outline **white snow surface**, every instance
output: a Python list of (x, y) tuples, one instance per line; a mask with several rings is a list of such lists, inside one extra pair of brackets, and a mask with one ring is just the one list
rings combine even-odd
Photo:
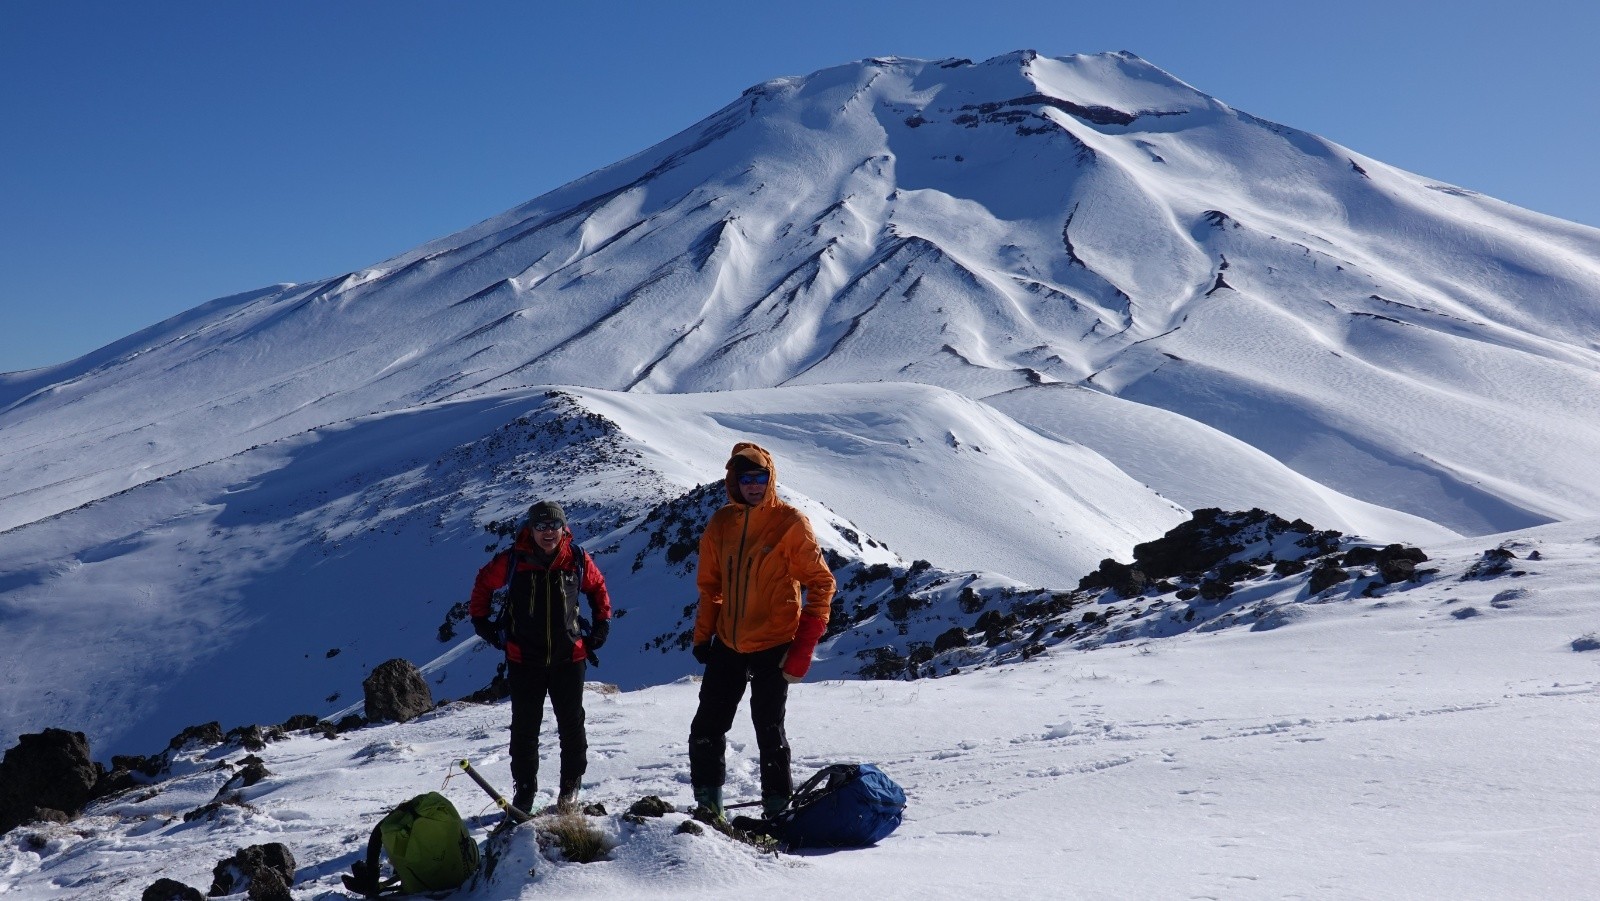
[[(617, 816), (646, 794), (688, 808), (686, 735), (698, 688), (693, 678), (621, 693), (597, 682), (586, 695), (591, 760), (582, 794), (609, 811), (588, 820), (615, 844), (607, 860), (579, 865), (540, 845), (538, 824), (520, 829), (493, 877), (452, 898), (833, 896), (962, 898), (1000, 893), (1028, 897), (1552, 898), (1588, 896), (1598, 874), (1591, 847), (1600, 821), (1600, 785), (1590, 764), (1600, 746), (1598, 651), (1576, 652), (1571, 643), (1600, 629), (1600, 521), (1592, 519), (1502, 536), (1522, 559), (1540, 552), (1523, 575), (1461, 581), (1482, 545), (1469, 539), (1435, 549), (1436, 579), (1377, 600), (1341, 591), (1266, 630), (1230, 629), (1061, 653), (950, 678), (916, 681), (811, 681), (791, 690), (788, 717), (798, 776), (832, 762), (876, 762), (906, 789), (905, 823), (869, 849), (765, 855), (718, 835), (675, 835), (684, 812), (630, 826)], [(363, 850), (367, 831), (386, 810), (418, 792), (442, 789), (483, 837), (499, 814), (453, 764), (463, 757), (504, 788), (509, 706), (457, 703), (407, 723), (367, 727), (330, 740), (301, 732), (258, 753), (271, 774), (214, 817), (185, 824), (181, 815), (212, 801), (246, 752), (237, 747), (190, 745), (165, 780), (95, 804), (72, 825), (25, 825), (0, 840), (0, 893), (19, 898), (130, 898), (162, 876), (207, 889), (215, 863), (250, 845), (281, 841), (297, 859), (296, 898), (345, 898), (338, 877)], [(743, 714), (729, 735), (730, 802), (759, 792), (755, 741)], [(557, 766), (552, 741), (544, 747), (544, 769)], [(1304, 584), (1285, 579), (1278, 591), (1300, 593)]]
[[(775, 452), (780, 493), (809, 514), (842, 582), (848, 626), (825, 641), (790, 706), (798, 772), (843, 758), (880, 762), (913, 796), (906, 826), (875, 850), (766, 858), (721, 840), (597, 819), (618, 844), (606, 863), (564, 864), (523, 834), (503, 875), (461, 897), (746, 895), (756, 890), (956, 898), (997, 891), (1068, 897), (1572, 897), (1594, 894), (1596, 684), (1600, 623), (1600, 234), (1391, 167), (1315, 136), (1238, 111), (1126, 52), (1049, 59), (1027, 50), (982, 62), (877, 58), (759, 85), (687, 131), (499, 216), (359, 272), (220, 298), (63, 365), (0, 376), (0, 743), (53, 726), (85, 731), (97, 759), (158, 751), (182, 727), (217, 719), (226, 727), (359, 711), (362, 677), (394, 656), (422, 663), (437, 698), (482, 688), (497, 659), (455, 619), (475, 573), (533, 499), (558, 498), (610, 584), (618, 616), (591, 694), (589, 795), (617, 811), (643, 793), (687, 803), (685, 741), (697, 671), (683, 646), (697, 537), (733, 441), (753, 440)], [(72, 825), (23, 827), (0, 839), (0, 893), (26, 898), (133, 897), (161, 874), (205, 888), (212, 864), (246, 844), (284, 840), (302, 863), (296, 897), (329, 896), (381, 811), (439, 782), (465, 756), (504, 784), (506, 706), (453, 703), (411, 724), (372, 726), (330, 741), (299, 735), (261, 752), (274, 775), (217, 819), (185, 825), (180, 815), (211, 800), (239, 749), (188, 748), (169, 779), (94, 806)], [(1313, 597), (1303, 575), (1261, 575), (1193, 623), (1164, 595), (1095, 607), (1116, 623), (1093, 640), (1041, 635), (984, 647), (975, 609), (1039, 602), (1207, 507), (1266, 510), (1371, 544), (1416, 543), (1440, 572), (1390, 590), (1368, 574)], [(845, 679), (930, 646), (954, 625), (975, 630), (971, 645), (940, 652), (918, 682)], [(1478, 553), (1515, 548), (1525, 575), (1461, 580)], [(756, 791), (749, 734), (731, 748), (734, 794)], [(483, 832), (492, 818), (465, 780), (445, 786)]]

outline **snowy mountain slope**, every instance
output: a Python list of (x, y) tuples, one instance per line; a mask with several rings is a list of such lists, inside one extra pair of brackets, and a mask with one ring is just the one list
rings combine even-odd
[[(789, 721), (798, 775), (841, 759), (875, 761), (906, 788), (910, 804), (902, 827), (873, 849), (766, 856), (714, 836), (675, 835), (682, 812), (632, 826), (616, 816), (647, 793), (687, 806), (686, 734), (698, 686), (691, 680), (614, 694), (596, 682), (587, 696), (592, 756), (583, 791), (611, 812), (591, 819), (614, 846), (608, 860), (577, 865), (540, 846), (536, 830), (519, 834), (493, 878), (460, 897), (744, 897), (765, 892), (960, 899), (974, 892), (1106, 898), (1212, 895), (1247, 899), (1291, 896), (1521, 898), (1582, 897), (1594, 883), (1592, 836), (1600, 825), (1600, 786), (1588, 761), (1600, 738), (1593, 712), (1600, 684), (1590, 650), (1600, 619), (1590, 588), (1600, 577), (1600, 521), (1591, 519), (1498, 536), (1525, 561), (1526, 575), (1464, 580), (1485, 542), (1474, 538), (1427, 548), (1440, 572), (1429, 582), (1381, 599), (1334, 597), (1267, 631), (1226, 630), (1038, 657), (1023, 664), (918, 682), (808, 682), (791, 695)], [(21, 898), (126, 899), (163, 876), (206, 890), (215, 863), (254, 843), (282, 842), (297, 859), (296, 898), (342, 898), (339, 883), (379, 815), (415, 793), (441, 788), (484, 835), (496, 818), (486, 799), (453, 769), (465, 757), (501, 786), (510, 781), (502, 744), (509, 710), (503, 704), (449, 706), (407, 724), (364, 728), (330, 741), (304, 732), (256, 752), (271, 774), (207, 817), (182, 818), (215, 799), (246, 753), (239, 746), (187, 746), (168, 779), (97, 803), (75, 823), (29, 825), (0, 838), (0, 889)], [(729, 797), (743, 799), (758, 791), (755, 743), (743, 716), (731, 734)]]
[(1535, 215), (1380, 164), (1319, 138), (1240, 113), (1126, 53), (1048, 59), (1026, 51), (983, 62), (874, 59), (761, 85), (685, 133), (480, 225), (351, 275), (217, 302), (65, 367), (0, 377), (2, 528), (33, 520), (137, 483), (348, 417), (513, 387), (558, 383), (659, 393), (831, 382), (918, 381), (981, 397), (1043, 381), (1079, 384), (1191, 418), (1252, 446), (1330, 490), (1476, 534), (1583, 514), (1599, 501), (1600, 420), (1594, 406), (1600, 302), (1600, 231)]
[(1058, 437), (1091, 447), (1145, 485), (1160, 486), (1162, 495), (1190, 510), (1209, 507), (1265, 509), (1290, 518), (1301, 518), (1322, 527), (1363, 535), (1376, 540), (1441, 541), (1460, 536), (1427, 520), (1343, 495), (1288, 468), (1277, 460), (1235, 438), (1192, 419), (1079, 386), (1060, 383), (1021, 388), (985, 398), (985, 403), (1050, 437)]
[[(99, 748), (148, 753), (185, 725), (224, 715), (265, 722), (350, 707), (369, 668), (395, 655), (428, 662), (437, 695), (456, 698), (481, 686), (496, 661), (459, 637), (438, 641), (503, 524), (539, 495), (558, 495), (613, 582), (622, 617), (599, 677), (629, 687), (681, 677), (689, 663), (674, 644), (689, 602), (684, 533), (733, 440), (753, 437), (779, 453), (785, 494), (808, 511), (849, 579), (886, 567), (854, 590), (849, 635), (831, 637), (819, 674), (857, 675), (880, 630), (898, 653), (928, 637), (892, 613), (975, 586), (995, 594), (1070, 588), (1102, 557), (1122, 558), (1197, 507), (1265, 508), (1377, 541), (1435, 542), (1590, 514), (1600, 499), (1600, 417), (1597, 413), (1600, 235), (1399, 171), (1315, 137), (1240, 113), (1126, 53), (1050, 59), (1019, 52), (978, 64), (879, 58), (759, 86), (685, 133), (475, 227), (349, 275), (219, 299), (61, 367), (0, 376), (0, 642), (32, 650), (0, 660), (0, 737), (60, 724), (90, 733)], [(957, 625), (941, 606), (911, 625)]]
[[(654, 506), (719, 477), (736, 440), (757, 440), (777, 455), (783, 493), (808, 511), (838, 559), (904, 565), (925, 556), (944, 568), (986, 570), (1020, 582), (1069, 587), (1106, 556), (1120, 556), (1183, 519), (1183, 513), (1084, 448), (1040, 437), (980, 403), (940, 389), (916, 385), (840, 385), (692, 395), (621, 394), (590, 389), (502, 392), (490, 399), (444, 402), (333, 425), (172, 476), (9, 533), (0, 551), (5, 606), (0, 641), (34, 651), (1, 662), (0, 734), (14, 735), (65, 722), (119, 751), (147, 753), (209, 709), (274, 723), (298, 713), (328, 714), (360, 698), (360, 681), (374, 665), (399, 655), (423, 664), (443, 652), (437, 633), (498, 541), (485, 525), (516, 519), (534, 498), (558, 497), (607, 578), (620, 618), (601, 675), (629, 687), (675, 679), (693, 668), (687, 653), (641, 655), (645, 642), (672, 628), (695, 595), (691, 570), (655, 559), (635, 565), (650, 530), (640, 524)], [(499, 655), (467, 652), (433, 671), (440, 697), (459, 697), (487, 684)]]

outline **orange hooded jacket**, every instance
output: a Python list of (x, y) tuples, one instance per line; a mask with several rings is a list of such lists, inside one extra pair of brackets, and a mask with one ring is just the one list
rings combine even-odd
[[(697, 579), (699, 602), (693, 640), (698, 646), (717, 636), (720, 642), (742, 653), (752, 653), (794, 641), (803, 614), (817, 621), (812, 626), (826, 626), (836, 583), (824, 560), (808, 519), (797, 509), (776, 497), (777, 475), (771, 455), (757, 444), (742, 442), (735, 445), (732, 456), (741, 456), (766, 469), (772, 478), (761, 502), (753, 507), (743, 501), (730, 457), (725, 478), (729, 502), (711, 516), (700, 541)], [(807, 592), (802, 603), (801, 588)]]

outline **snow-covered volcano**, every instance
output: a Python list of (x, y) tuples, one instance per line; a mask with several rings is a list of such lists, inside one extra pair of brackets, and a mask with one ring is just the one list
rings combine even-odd
[[(1600, 323), (1600, 230), (1558, 221), (1389, 167), (1317, 137), (1238, 112), (1130, 54), (1045, 58), (1026, 51), (983, 62), (874, 59), (757, 86), (707, 120), (656, 146), (480, 225), (357, 273), (218, 300), (66, 365), (3, 377), (0, 396), (5, 443), (0, 527), (13, 526), (245, 448), (360, 415), (517, 387), (557, 383), (656, 393), (868, 381), (920, 381), (984, 399), (1007, 391), (1010, 416), (1092, 445), (1160, 491), (1176, 486), (1101, 434), (1100, 418), (1148, 421), (1153, 407), (1181, 442), (1231, 446), (1229, 470), (1249, 446), (1329, 489), (1476, 534), (1592, 512), (1600, 498), (1596, 331)], [(1070, 428), (1086, 405), (1101, 411), (1093, 428)]]
[[(440, 621), (484, 557), (485, 529), (544, 492), (560, 495), (619, 587), (619, 605), (652, 624), (631, 639), (658, 638), (693, 594), (682, 571), (641, 552), (647, 514), (713, 480), (734, 437), (752, 437), (778, 449), (791, 496), (831, 523), (831, 549), (855, 564), (930, 565), (1040, 588), (1069, 587), (1102, 556), (1121, 557), (1200, 507), (1257, 507), (1387, 542), (1487, 534), (1590, 514), (1600, 501), (1600, 234), (1386, 166), (1317, 137), (1238, 112), (1128, 53), (1047, 59), (1027, 51), (982, 62), (874, 59), (760, 85), (684, 133), (484, 223), (354, 274), (218, 299), (70, 363), (0, 379), (0, 642), (39, 650), (4, 660), (0, 736), (65, 724), (142, 751), (220, 704), (260, 720), (345, 705), (363, 670), (390, 656), (432, 659)], [(658, 681), (689, 670), (682, 654), (630, 665), (623, 619), (608, 679)]]

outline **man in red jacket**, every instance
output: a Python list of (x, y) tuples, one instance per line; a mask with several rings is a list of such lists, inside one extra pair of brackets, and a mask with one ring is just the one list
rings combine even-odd
[[(587, 553), (573, 542), (562, 507), (548, 500), (534, 504), (511, 549), (497, 554), (478, 572), (468, 607), (476, 634), (505, 653), (511, 697), (510, 754), (514, 786), (513, 805), (527, 812), (537, 790), (538, 749), (544, 701), (548, 693), (556, 719), (560, 742), (560, 780), (556, 806), (564, 812), (575, 808), (582, 777), (588, 767), (583, 694), (587, 662), (608, 638), (611, 607), (603, 575)], [(502, 587), (508, 588), (503, 619), (492, 620), (491, 595)], [(587, 597), (592, 623), (585, 634), (578, 604), (579, 592)]]

